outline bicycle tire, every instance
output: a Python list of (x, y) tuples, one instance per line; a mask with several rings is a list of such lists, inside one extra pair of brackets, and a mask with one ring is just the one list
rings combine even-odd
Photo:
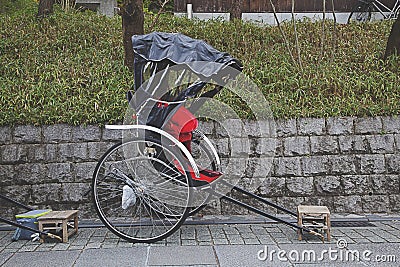
[(372, 2), (362, 2), (360, 1), (355, 7), (350, 14), (347, 22), (348, 24), (352, 22), (363, 22), (370, 21), (372, 14), (373, 7)]
[[(188, 216), (191, 197), (191, 178), (185, 173), (179, 172), (168, 160), (174, 160), (174, 165), (183, 162), (177, 152), (162, 145), (159, 141), (135, 138), (129, 141), (116, 143), (100, 158), (93, 174), (92, 183), (93, 202), (99, 218), (110, 231), (123, 239), (133, 243), (152, 243), (166, 238), (175, 232), (183, 223)], [(176, 215), (172, 218), (163, 217), (153, 211), (154, 206), (163, 207)], [(130, 194), (130, 203), (124, 207), (124, 189)], [(172, 177), (165, 174), (161, 168), (165, 168), (168, 172), (173, 172), (177, 176)], [(161, 150), (164, 156), (158, 155)], [(156, 153), (151, 155), (147, 153)]]

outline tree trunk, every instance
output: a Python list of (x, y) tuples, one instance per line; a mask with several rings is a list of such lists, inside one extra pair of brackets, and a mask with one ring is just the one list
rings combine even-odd
[(54, 0), (40, 0), (39, 3), (37, 17), (41, 18), (44, 17), (45, 17), (53, 13), (53, 10)]
[(122, 25), (123, 39), (123, 44), (125, 56), (124, 63), (128, 68), (132, 71), (134, 67), (134, 59), (132, 43), (131, 39), (133, 35), (140, 34), (144, 34), (144, 23), (143, 4), (143, 0), (126, 0), (121, 6)]
[(239, 19), (243, 18), (242, 17), (242, 13), (243, 1), (245, 0), (233, 0), (232, 3), (232, 5), (230, 13), (230, 20)]
[(397, 19), (394, 23), (391, 30), (388, 40), (384, 57), (385, 60), (390, 56), (394, 54), (399, 54), (400, 52), (400, 14)]

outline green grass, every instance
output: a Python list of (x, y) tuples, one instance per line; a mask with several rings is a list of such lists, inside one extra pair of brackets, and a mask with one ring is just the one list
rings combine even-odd
[[(305, 20), (297, 24), (303, 71), (291, 61), (278, 27), (269, 26), (263, 27), (243, 22), (201, 21), (162, 16), (154, 31), (181, 32), (194, 38), (203, 39), (219, 50), (227, 52), (241, 60), (245, 67), (244, 71), (258, 86), (269, 102), (275, 117), (284, 118), (342, 116), (370, 116), (400, 114), (400, 82), (399, 57), (394, 57), (385, 63), (381, 60), (392, 23), (387, 21), (347, 25), (338, 25), (333, 36), (333, 22), (327, 22), (323, 53), (321, 53), (322, 23)], [(122, 120), (126, 109), (125, 92), (133, 87), (133, 75), (123, 65), (123, 55), (120, 17), (108, 18), (89, 12), (63, 12), (56, 8), (55, 14), (42, 20), (36, 20), (37, 3), (31, 2), (21, 12), (0, 14), (0, 83), (0, 125), (25, 123), (40, 124), (63, 123), (77, 124), (84, 123), (103, 124)], [(237, 103), (234, 107), (241, 117), (250, 117), (249, 111), (228, 93), (218, 97), (227, 103)], [(288, 23), (283, 26), (295, 57), (293, 26)], [(150, 24), (152, 18), (147, 14), (146, 23)]]

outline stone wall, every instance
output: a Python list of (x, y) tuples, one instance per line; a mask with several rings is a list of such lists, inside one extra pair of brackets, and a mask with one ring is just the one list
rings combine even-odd
[[(252, 181), (262, 177), (263, 183), (253, 190), (258, 194), (293, 210), (300, 203), (307, 204), (326, 205), (335, 213), (395, 213), (400, 211), (400, 175), (400, 117), (373, 117), (365, 118), (343, 117), (322, 119), (307, 118), (276, 121), (276, 150), (271, 169), (260, 153), (260, 138), (253, 134), (254, 122), (244, 122), (244, 130), (239, 132), (249, 133), (247, 141), (239, 136), (231, 138), (218, 126), (211, 122), (202, 123), (201, 127), (214, 143), (223, 158), (227, 156), (232, 148), (251, 153), (240, 182), (244, 187), (251, 187)], [(90, 188), (91, 177), (98, 158), (110, 147), (121, 138), (121, 133), (96, 126), (76, 126), (57, 124), (58, 125), (38, 126), (29, 125), (12, 127), (4, 126), (0, 127), (0, 192), (27, 204), (56, 209), (79, 209), (84, 218), (95, 218), (96, 214), (92, 207), (90, 194), (86, 194)], [(213, 204), (203, 212), (217, 214), (244, 214), (248, 212), (222, 201)], [(2, 201), (2, 212), (14, 213)], [(255, 201), (240, 196), (243, 200)]]

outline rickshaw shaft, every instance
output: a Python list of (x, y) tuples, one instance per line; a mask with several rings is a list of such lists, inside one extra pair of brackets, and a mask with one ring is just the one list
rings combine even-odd
[[(233, 189), (239, 192), (248, 196), (250, 196), (266, 204), (284, 212), (294, 216), (297, 217), (297, 214), (292, 211), (289, 210), (276, 204), (269, 201), (255, 194), (250, 192), (243, 189), (242, 188), (231, 185), (232, 186), (233, 186)], [(224, 182), (225, 184), (230, 185), (229, 183), (225, 182)]]
[(23, 208), (29, 211), (33, 210), (33, 208), (19, 202), (9, 198), (1, 194), (0, 193), (0, 198), (14, 204)]
[(312, 233), (313, 231), (307, 228), (299, 226), (298, 225), (284, 220), (269, 214), (265, 212), (250, 205), (240, 201), (233, 198), (217, 192), (211, 189), (209, 189), (210, 194), (212, 194), (220, 198), (227, 200), (231, 202), (247, 209), (258, 214), (273, 220), (279, 222), (286, 224), (297, 229), (305, 231), (309, 233)]
[(37, 233), (41, 235), (43, 235), (48, 236), (48, 237), (57, 239), (61, 241), (62, 241), (62, 238), (56, 235), (49, 233), (44, 232), (37, 229), (32, 228), (18, 223), (10, 220), (5, 219), (1, 217), (0, 218), (0, 222), (2, 222), (10, 225), (13, 226), (27, 230)]

